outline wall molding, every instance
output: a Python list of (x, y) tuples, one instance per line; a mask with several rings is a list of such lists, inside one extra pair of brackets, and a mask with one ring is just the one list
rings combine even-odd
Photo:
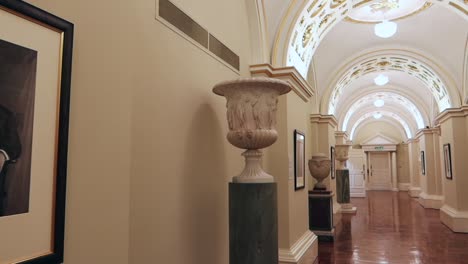
[(409, 191), (410, 187), (410, 183), (398, 183), (398, 190), (401, 191)]
[(290, 249), (279, 249), (279, 262), (294, 263), (298, 263), (307, 251), (314, 243), (318, 243), (318, 238), (314, 233), (309, 230), (307, 230), (305, 234), (297, 241), (296, 241)]
[(303, 100), (306, 102), (310, 101), (313, 96), (315, 96), (316, 92), (294, 67), (282, 67), (276, 68), (269, 64), (265, 63), (266, 64), (256, 64), (250, 66), (250, 70), (252, 77), (266, 77), (278, 79), (286, 81), (292, 86), (292, 90)]
[(430, 195), (424, 192), (420, 192), (418, 201), (424, 208), (439, 209), (441, 208), (443, 204), (444, 198), (442, 195)]
[(332, 127), (336, 128), (338, 125), (337, 119), (332, 115), (310, 114), (310, 119), (311, 123), (327, 123), (331, 125)]
[(456, 232), (468, 233), (468, 211), (459, 211), (445, 204), (440, 208), (440, 217), (441, 221), (453, 231)]
[(419, 187), (410, 187), (408, 193), (411, 196), (409, 197), (418, 198), (421, 192), (421, 188)]
[(440, 124), (445, 122), (451, 118), (460, 117), (467, 117), (468, 115), (468, 106), (464, 106), (460, 108), (449, 108), (445, 110), (436, 117), (436, 122)]

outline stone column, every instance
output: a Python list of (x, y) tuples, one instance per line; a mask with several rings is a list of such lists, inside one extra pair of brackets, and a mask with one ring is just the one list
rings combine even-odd
[(392, 191), (394, 191), (398, 192), (399, 191), (398, 187), (397, 174), (397, 167), (396, 160), (397, 162), (396, 156), (396, 152), (391, 152), (392, 171)]
[(420, 184), (420, 168), (419, 161), (420, 155), (419, 144), (419, 140), (413, 138), (408, 141), (409, 156), (410, 178), (410, 185), (408, 193), (411, 197), (416, 198), (418, 198), (421, 191)]
[(336, 158), (339, 162), (336, 172), (337, 184), (337, 200), (341, 205), (341, 213), (355, 213), (357, 209), (353, 207), (350, 201), (350, 190), (349, 169), (345, 166), (348, 159), (348, 155), (351, 144), (338, 144), (335, 146), (336, 150)]
[[(334, 147), (336, 142), (335, 139), (335, 133), (337, 126), (337, 121), (334, 116), (330, 115), (313, 114), (310, 115), (311, 127), (311, 140), (312, 144), (311, 145), (312, 153), (323, 153), (331, 158), (331, 147)], [(340, 209), (340, 205), (337, 201), (336, 192), (336, 174), (332, 174), (331, 177), (327, 177), (324, 182), (327, 187), (327, 189), (333, 191), (333, 218), (335, 224), (340, 221), (341, 214), (339, 213)], [(309, 190), (313, 190), (313, 185), (311, 180), (311, 185), (309, 186)]]
[[(421, 205), (425, 208), (440, 209), (443, 203), (443, 198), (441, 188), (441, 175), (440, 166), (441, 162), (440, 155), (440, 147), (439, 140), (440, 128), (427, 128), (419, 131), (416, 136), (419, 138), (420, 156), (420, 160), (421, 174), (420, 178), (421, 182), (421, 192), (418, 200)], [(424, 155), (420, 154), (424, 151)]]
[(444, 198), (443, 205), (440, 209), (440, 220), (453, 231), (468, 233), (468, 179), (467, 175), (468, 169), (468, 164), (467, 160), (468, 154), (468, 106), (464, 106), (456, 109), (448, 109), (441, 113), (435, 120), (441, 125), (441, 133), (440, 142), (442, 167), (441, 165)]

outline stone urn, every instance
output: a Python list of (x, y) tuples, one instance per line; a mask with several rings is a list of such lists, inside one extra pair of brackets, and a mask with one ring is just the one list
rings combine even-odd
[(351, 145), (347, 144), (343, 144), (341, 145), (335, 145), (336, 155), (336, 160), (340, 161), (339, 162), (337, 169), (339, 170), (343, 170), (347, 169), (346, 165), (346, 161), (349, 159), (348, 154), (349, 154), (349, 150), (351, 147)]
[(263, 183), (274, 182), (273, 176), (266, 173), (261, 167), (262, 149), (271, 145), (277, 140), (276, 121), (276, 115), (278, 100), (278, 96), (288, 93), (292, 88), (287, 82), (275, 79), (260, 77), (262, 78), (249, 78), (241, 79), (219, 83), (213, 89), (213, 93), (226, 97), (227, 101), (227, 117), (229, 129), (227, 136), (227, 140), (233, 145), (246, 151), (242, 154), (245, 158), (245, 167), (240, 175), (233, 177), (233, 183)]
[(313, 178), (314, 178), (318, 181), (317, 182), (314, 187), (314, 190), (326, 190), (326, 186), (322, 181), (327, 178), (330, 172), (331, 164), (331, 160), (325, 154), (321, 153), (317, 153), (312, 156), (312, 159), (308, 160), (309, 170)]

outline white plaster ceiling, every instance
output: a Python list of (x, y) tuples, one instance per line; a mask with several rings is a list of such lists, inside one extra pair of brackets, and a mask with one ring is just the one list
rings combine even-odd
[[(407, 51), (422, 58), (436, 68), (444, 83), (454, 90), (455, 96), (452, 106), (460, 105), (460, 97), (463, 93), (465, 53), (468, 31), (468, 22), (460, 16), (439, 5), (433, 6), (415, 15), (397, 21), (398, 25), (398, 32), (394, 37), (387, 39), (378, 38), (373, 32), (373, 24), (351, 22), (344, 20), (331, 29), (322, 41), (314, 54), (309, 74), (309, 80), (315, 82), (321, 102), (322, 112), (326, 112), (330, 92), (336, 85), (338, 74), (343, 74), (356, 58), (375, 51), (389, 51), (388, 56), (394, 50)], [(349, 109), (358, 99), (366, 94), (382, 91), (391, 91), (403, 95), (417, 106), (423, 117), (425, 125), (432, 125), (432, 119), (441, 111), (435, 104), (435, 99), (424, 82), (404, 72), (386, 70), (368, 73), (361, 76), (349, 83), (341, 93), (334, 113), (341, 125)], [(407, 111), (403, 107), (389, 103), (378, 109), (369, 101), (352, 114), (361, 118), (367, 114), (374, 111), (388, 112), (399, 116), (401, 120), (408, 123), (408, 128), (413, 136), (421, 125), (416, 123), (414, 117)], [(384, 73), (389, 76), (390, 80), (389, 84), (382, 87), (374, 85), (373, 80), (379, 73)], [(352, 116), (347, 127), (348, 134), (357, 121), (364, 122)]]

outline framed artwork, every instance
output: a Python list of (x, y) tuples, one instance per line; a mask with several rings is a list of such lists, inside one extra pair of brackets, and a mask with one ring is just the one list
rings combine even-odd
[(335, 179), (336, 175), (334, 174), (336, 173), (335, 168), (335, 147), (333, 146), (331, 146), (330, 151), (331, 166), (330, 170), (331, 168), (330, 174), (331, 172), (331, 178), (334, 179)]
[(453, 179), (452, 172), (451, 153), (451, 148), (449, 143), (443, 145), (444, 157), (445, 171), (445, 175), (447, 179), (451, 180)]
[(424, 151), (421, 151), (421, 169), (422, 175), (426, 175), (425, 160), (425, 155)]
[(294, 170), (294, 174), (295, 190), (297, 190), (305, 188), (305, 134), (297, 130), (295, 130), (294, 133), (294, 159), (295, 163)]
[(73, 33), (73, 24), (19, 0), (0, 0), (0, 67), (0, 255), (0, 264), (18, 263), (37, 264), (41, 263), (56, 264), (63, 262), (66, 185), (70, 88)]

